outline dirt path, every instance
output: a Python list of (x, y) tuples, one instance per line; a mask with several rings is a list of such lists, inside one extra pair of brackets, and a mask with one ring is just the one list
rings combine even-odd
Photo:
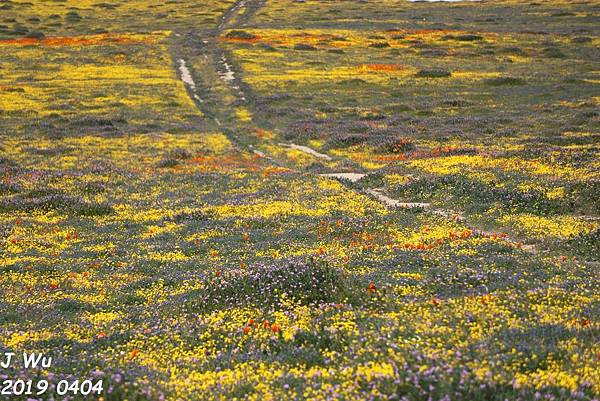
[(222, 18), (222, 19), (216, 30), (216, 34), (220, 34), (224, 30), (229, 28), (230, 23), (235, 19), (237, 19), (235, 26), (230, 27), (235, 28), (244, 26), (265, 3), (265, 0), (239, 0)]
[[(222, 18), (216, 29), (206, 32), (175, 33), (173, 37), (172, 54), (180, 78), (187, 88), (188, 93), (202, 113), (214, 123), (215, 129), (224, 132), (238, 150), (253, 153), (275, 165), (289, 167), (284, 160), (279, 160), (275, 156), (256, 149), (250, 132), (258, 128), (253, 120), (242, 123), (233, 115), (232, 106), (224, 100), (223, 92), (234, 98), (237, 105), (251, 104), (254, 96), (237, 74), (225, 51), (219, 46), (218, 37), (227, 29), (236, 29), (247, 23), (265, 2), (258, 0), (239, 0)], [(434, 208), (429, 203), (401, 201), (389, 197), (379, 188), (358, 189), (353, 185), (367, 175), (359, 172), (342, 172), (340, 173), (318, 174), (323, 177), (340, 181), (350, 189), (371, 197), (392, 209), (422, 209), (426, 213), (431, 213), (445, 218), (463, 222), (474, 234), (484, 237), (494, 236), (498, 234), (480, 229), (468, 223), (464, 217), (457, 211)], [(303, 145), (271, 142), (270, 145), (285, 149), (293, 149), (301, 151), (321, 160), (332, 161), (334, 157)], [(534, 245), (522, 245), (521, 241), (507, 237), (502, 237), (508, 242), (516, 245), (527, 252), (537, 252)], [(205, 69), (204, 74), (200, 74), (192, 68), (191, 60), (200, 60)], [(307, 171), (299, 171), (305, 174), (317, 174)]]

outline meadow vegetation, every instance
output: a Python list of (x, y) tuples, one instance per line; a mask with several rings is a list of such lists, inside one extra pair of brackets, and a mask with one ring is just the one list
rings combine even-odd
[[(595, 2), (519, 1), (440, 3), (344, 0), (335, 2), (274, 0), (220, 1), (0, 1), (0, 352), (40, 351), (54, 356), (52, 369), (2, 371), (9, 378), (45, 378), (55, 385), (61, 379), (103, 378), (103, 400), (537, 400), (595, 400), (600, 390), (600, 288), (600, 142), (599, 83), (600, 8)], [(358, 178), (331, 178), (342, 172)]]

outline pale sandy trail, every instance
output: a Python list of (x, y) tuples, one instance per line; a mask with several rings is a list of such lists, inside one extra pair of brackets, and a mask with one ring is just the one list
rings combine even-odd
[(198, 95), (196, 89), (196, 84), (189, 69), (188, 68), (185, 59), (179, 59), (179, 68), (180, 76), (182, 81), (189, 89), (192, 93), (192, 97), (198, 102), (203, 103), (203, 101)]
[(344, 180), (347, 180), (351, 182), (357, 182), (359, 181), (366, 176), (366, 174), (360, 173), (344, 172), (346, 173), (336, 173), (320, 174), (320, 176), (325, 177), (332, 178), (336, 178)]
[(298, 150), (305, 153), (309, 154), (315, 157), (330, 161), (332, 157), (326, 154), (317, 152), (317, 151), (309, 147), (295, 144), (291, 143), (292, 144), (278, 143), (278, 145), (284, 147)]
[[(469, 226), (462, 215), (452, 210), (446, 210), (432, 207), (431, 203), (419, 202), (408, 202), (394, 199), (385, 194), (382, 188), (367, 188), (363, 189), (349, 188), (349, 190), (356, 191), (372, 197), (391, 209), (421, 209), (425, 212), (456, 221), (463, 221), (473, 234), (485, 237), (497, 235), (497, 233), (488, 232)], [(239, 100), (246, 101), (246, 97), (244, 91), (240, 85), (241, 81), (237, 78), (233, 67), (222, 53), (216, 60), (221, 69), (217, 73), (219, 78), (230, 86), (236, 92), (241, 94)], [(205, 45), (214, 42), (216, 37), (227, 28), (236, 28), (232, 26), (227, 26), (230, 21), (249, 4), (262, 4), (251, 0), (240, 0), (228, 11), (215, 31), (201, 42)], [(178, 68), (181, 79), (197, 102), (202, 103), (200, 97), (196, 94), (197, 86), (184, 58), (178, 58)], [(318, 174), (324, 178), (337, 180), (345, 184), (357, 183), (368, 174), (357, 172), (340, 172), (336, 173)], [(334, 160), (332, 156), (318, 151), (310, 147), (291, 143), (277, 143), (283, 148), (299, 150), (316, 158), (326, 161)], [(283, 165), (270, 155), (256, 149), (250, 143), (243, 146), (259, 157), (267, 159), (277, 165)], [(502, 238), (512, 244), (518, 244), (521, 249), (530, 252), (537, 252), (534, 245), (524, 245), (508, 237)], [(221, 125), (217, 118), (213, 117), (219, 127)]]

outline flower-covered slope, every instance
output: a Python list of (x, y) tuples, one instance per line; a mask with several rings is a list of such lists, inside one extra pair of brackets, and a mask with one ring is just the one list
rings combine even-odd
[[(11, 378), (46, 378), (53, 386), (63, 379), (103, 379), (103, 400), (280, 400), (285, 399), (338, 400), (592, 400), (599, 391), (598, 203), (596, 35), (572, 33), (573, 23), (588, 31), (593, 5), (541, 1), (530, 23), (547, 26), (551, 36), (493, 29), (482, 15), (499, 13), (491, 4), (404, 4), (393, 9), (388, 2), (276, 1), (265, 2), (160, 2), (5, 2), (0, 50), (0, 352), (41, 351), (54, 357), (51, 369), (1, 371)], [(421, 12), (458, 27), (441, 30), (423, 27)], [(461, 7), (463, 21), (444, 20), (447, 7)], [(16, 28), (42, 23), (46, 37)], [(353, 172), (354, 182), (322, 175)], [(501, 2), (506, 11), (524, 8), (519, 2)], [(70, 24), (51, 24), (62, 13)], [(108, 32), (92, 32), (102, 24)]]

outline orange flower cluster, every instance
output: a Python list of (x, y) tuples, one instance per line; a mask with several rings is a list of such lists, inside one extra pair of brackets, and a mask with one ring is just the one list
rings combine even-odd
[[(430, 243), (413, 243), (407, 242), (400, 245), (392, 245), (392, 247), (397, 249), (401, 248), (409, 250), (417, 250), (421, 251), (430, 250), (437, 246), (442, 246), (446, 240), (440, 238)], [(465, 240), (473, 236), (474, 232), (469, 229), (464, 229), (460, 231), (456, 231), (452, 230), (448, 232), (448, 241), (456, 241)], [(488, 236), (495, 239), (497, 238), (505, 238), (507, 234), (493, 234)], [(427, 232), (426, 228), (422, 232)], [(486, 236), (484, 233), (482, 236)]]
[(459, 232), (451, 231), (449, 232), (449, 236), (450, 240), (467, 239), (471, 237), (473, 233), (473, 231), (468, 229), (465, 229)]
[(277, 174), (281, 174), (290, 172), (293, 171), (289, 169), (284, 167), (277, 167), (271, 166), (263, 169), (263, 176), (266, 177)]
[(69, 232), (66, 234), (66, 238), (65, 238), (67, 241), (72, 240), (78, 240), (78, 235), (77, 231), (73, 231), (75, 232)]
[(129, 358), (133, 360), (134, 359), (138, 356), (139, 352), (139, 350), (137, 349), (133, 349), (129, 354)]
[(112, 44), (151, 43), (154, 42), (150, 40), (137, 38), (127, 35), (103, 34), (99, 35), (80, 36), (66, 37), (48, 37), (43, 39), (29, 38), (10, 39), (0, 40), (0, 46), (20, 46), (41, 45), (50, 47), (71, 46), (88, 46)]
[[(262, 328), (265, 330), (269, 330), (273, 333), (277, 334), (280, 330), (279, 324), (275, 323), (275, 322), (271, 324), (267, 320), (263, 320), (262, 323)], [(244, 334), (250, 334), (253, 328), (254, 329), (258, 329), (260, 325), (259, 324), (258, 322), (253, 319), (249, 319), (248, 323), (243, 329)]]
[[(423, 251), (426, 250), (430, 250), (434, 248), (434, 245), (432, 244), (416, 243), (418, 244), (408, 243), (404, 243), (403, 245), (404, 249), (417, 250)], [(441, 245), (440, 240), (438, 240), (438, 245)]]
[(353, 239), (349, 245), (352, 248), (357, 248), (363, 250), (371, 250), (376, 249), (378, 245), (375, 240), (372, 234), (368, 232), (356, 232), (352, 234)]
[(578, 326), (583, 328), (590, 327), (591, 325), (591, 320), (586, 318), (582, 318), (578, 319), (574, 319), (570, 322), (574, 326)]
[(376, 71), (388, 71), (388, 72), (405, 70), (406, 68), (407, 67), (401, 64), (362, 64), (364, 65), (360, 65), (359, 69), (361, 70)]

